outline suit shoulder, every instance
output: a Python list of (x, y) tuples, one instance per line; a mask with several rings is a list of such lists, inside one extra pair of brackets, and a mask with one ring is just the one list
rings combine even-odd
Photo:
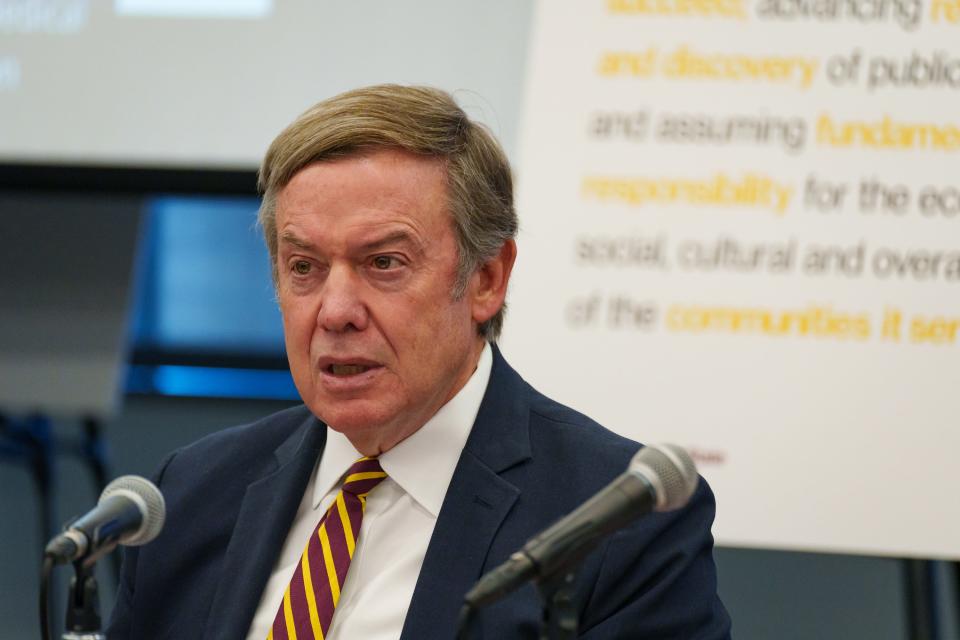
[(197, 465), (201, 468), (208, 470), (223, 466), (242, 469), (252, 462), (272, 453), (308, 422), (318, 422), (305, 405), (299, 405), (269, 415), (250, 423), (229, 427), (206, 436), (173, 452), (164, 465), (164, 473), (169, 465), (180, 467)]
[(244, 448), (277, 447), (307, 420), (314, 418), (305, 405), (298, 405), (266, 416), (250, 423), (229, 427), (210, 434), (180, 449), (180, 453), (185, 454), (191, 453), (202, 454), (225, 447), (233, 448), (240, 443)]
[(532, 437), (547, 437), (566, 441), (584, 456), (592, 457), (601, 453), (612, 461), (628, 461), (642, 445), (638, 442), (613, 432), (588, 416), (546, 396), (531, 387), (531, 403), (530, 408)]
[[(504, 448), (533, 458), (533, 468), (548, 464), (555, 469), (582, 470), (585, 475), (594, 475), (601, 479), (612, 478), (611, 472), (618, 467), (622, 470), (642, 445), (613, 432), (584, 414), (548, 397), (537, 390), (506, 362), (498, 348), (494, 348), (494, 362), (484, 402), (476, 422), (484, 428), (483, 433), (472, 437), (478, 450), (494, 451), (493, 459)], [(492, 440), (496, 445), (492, 446), (483, 442)]]

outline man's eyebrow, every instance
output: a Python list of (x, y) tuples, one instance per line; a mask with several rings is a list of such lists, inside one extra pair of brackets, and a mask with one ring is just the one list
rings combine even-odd
[[(418, 252), (424, 251), (423, 244), (416, 235), (405, 229), (398, 229), (382, 237), (363, 243), (357, 247), (357, 251), (366, 253), (375, 252), (391, 245), (404, 244), (410, 245)], [(288, 230), (280, 234), (279, 240), (281, 244), (288, 244), (305, 251), (316, 251), (316, 244)]]
[(292, 245), (300, 249), (306, 250), (310, 250), (314, 249), (314, 244), (290, 231), (284, 231), (279, 238), (280, 242)]
[(419, 251), (423, 250), (422, 242), (411, 233), (404, 229), (399, 229), (389, 233), (387, 235), (365, 243), (360, 246), (361, 251), (366, 252), (374, 252), (391, 245), (402, 244), (409, 244)]

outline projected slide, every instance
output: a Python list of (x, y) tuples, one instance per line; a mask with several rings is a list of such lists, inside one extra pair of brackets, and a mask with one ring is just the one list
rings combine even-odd
[(960, 445), (960, 234), (960, 4), (955, 0), (875, 0), (814, 2), (779, 0), (555, 0), (538, 4), (520, 150), (520, 214), (524, 222), (505, 344), (532, 381), (641, 442), (674, 441), (689, 447), (719, 496), (715, 534), (727, 545), (960, 558), (960, 516), (955, 451)]
[(131, 0), (0, 0), (0, 163), (91, 164), (255, 169), (272, 138), (301, 112), (323, 98), (363, 85), (385, 82), (433, 84), (458, 93), (461, 102), (513, 147), (531, 3), (511, 0), (470, 3), (427, 0), (416, 3), (349, 3), (315, 0)]

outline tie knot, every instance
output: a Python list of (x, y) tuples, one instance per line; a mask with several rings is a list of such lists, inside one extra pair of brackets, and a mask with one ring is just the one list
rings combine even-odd
[(387, 475), (383, 470), (377, 458), (364, 457), (356, 461), (348, 470), (343, 484), (341, 488), (343, 492), (360, 496), (364, 496), (381, 482)]

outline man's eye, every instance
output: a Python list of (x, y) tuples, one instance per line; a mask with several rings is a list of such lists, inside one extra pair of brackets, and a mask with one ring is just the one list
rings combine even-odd
[(301, 275), (305, 275), (309, 273), (311, 269), (311, 265), (308, 261), (302, 260), (297, 260), (293, 265), (293, 270), (296, 274)]
[(373, 267), (379, 270), (386, 270), (397, 266), (398, 262), (396, 258), (389, 256), (377, 256), (373, 258), (372, 263)]

